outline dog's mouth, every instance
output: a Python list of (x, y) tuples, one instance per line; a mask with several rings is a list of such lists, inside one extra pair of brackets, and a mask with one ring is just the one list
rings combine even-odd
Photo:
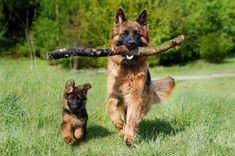
[(127, 67), (129, 67), (136, 66), (138, 63), (138, 57), (137, 57), (133, 55), (123, 55), (123, 61), (122, 59), (121, 64)]
[(134, 57), (134, 55), (126, 55), (126, 59), (128, 60), (132, 60)]

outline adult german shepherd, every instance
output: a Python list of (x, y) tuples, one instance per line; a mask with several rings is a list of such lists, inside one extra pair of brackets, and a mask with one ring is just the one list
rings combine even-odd
[[(152, 103), (160, 102), (161, 101), (170, 95), (175, 85), (174, 80), (170, 77), (155, 81), (151, 81), (150, 73), (148, 69), (147, 56), (120, 55), (116, 55), (108, 57), (108, 112), (115, 127), (123, 132), (124, 136), (125, 143), (128, 145), (134, 141), (134, 135), (139, 123), (140, 119), (148, 112)], [(124, 45), (130, 50), (140, 47), (147, 47), (149, 44), (149, 37), (147, 29), (147, 13), (145, 9), (134, 22), (128, 22), (122, 9), (120, 7), (116, 13), (114, 25), (112, 32), (112, 40), (110, 46), (112, 48), (119, 46)]]

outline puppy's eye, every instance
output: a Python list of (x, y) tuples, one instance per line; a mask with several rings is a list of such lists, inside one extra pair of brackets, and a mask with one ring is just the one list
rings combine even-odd
[(135, 30), (134, 29), (133, 34), (138, 34), (138, 32), (139, 31)]
[(73, 99), (69, 99), (68, 102), (68, 103), (72, 103)]
[(82, 96), (81, 95), (77, 95), (76, 98), (78, 100), (82, 99)]

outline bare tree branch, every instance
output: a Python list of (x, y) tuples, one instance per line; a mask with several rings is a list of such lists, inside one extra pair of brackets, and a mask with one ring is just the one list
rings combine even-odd
[(89, 48), (70, 48), (57, 50), (48, 52), (48, 58), (51, 59), (55, 59), (64, 58), (72, 56), (78, 56), (97, 57), (103, 57), (115, 55), (124, 54), (130, 54), (140, 56), (146, 56), (158, 54), (166, 51), (169, 49), (173, 48), (178, 45), (182, 44), (184, 40), (184, 36), (182, 35), (179, 36), (160, 45), (155, 48), (145, 47), (140, 47), (137, 49), (130, 51), (124, 46), (120, 46), (115, 48), (103, 48), (99, 49)]

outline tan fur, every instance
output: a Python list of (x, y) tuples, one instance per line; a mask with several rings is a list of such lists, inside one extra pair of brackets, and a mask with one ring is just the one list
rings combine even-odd
[(170, 96), (175, 85), (175, 83), (174, 79), (170, 77), (168, 77), (158, 80), (156, 80), (152, 81), (153, 91), (154, 91), (153, 93), (152, 100), (151, 100), (153, 103), (160, 102), (164, 100), (169, 96)]
[[(171, 92), (174, 87), (173, 79), (169, 78), (159, 81), (155, 81), (149, 85), (146, 84), (148, 71), (148, 65), (146, 56), (139, 56), (138, 62), (136, 66), (131, 68), (127, 68), (121, 64), (123, 57), (118, 55), (114, 56), (110, 56), (108, 59), (108, 112), (116, 128), (122, 131), (124, 135), (124, 139), (127, 144), (131, 144), (134, 140), (134, 134), (139, 122), (144, 115), (148, 112), (150, 108), (152, 103), (161, 101), (161, 100), (170, 95)], [(118, 40), (120, 35), (124, 30), (133, 31), (137, 31), (141, 35), (141, 39), (144, 46), (148, 46), (149, 42), (149, 38), (146, 26), (142, 26), (137, 22), (127, 23), (129, 22), (125, 21), (120, 24), (114, 26), (113, 30), (112, 41), (110, 47), (112, 48), (116, 47), (116, 43)]]
[[(66, 143), (70, 143), (75, 140), (79, 140), (83, 138), (83, 129), (79, 126), (82, 125), (82, 121), (76, 117), (72, 115), (65, 114), (63, 117), (63, 122), (64, 122), (67, 124), (63, 124), (62, 127), (62, 135), (63, 139)], [(76, 127), (75, 132), (72, 132), (72, 127)]]

